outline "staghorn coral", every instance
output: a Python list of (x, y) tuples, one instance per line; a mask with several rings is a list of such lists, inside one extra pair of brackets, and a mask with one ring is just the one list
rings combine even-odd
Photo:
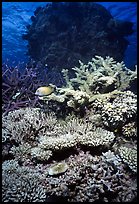
[(90, 106), (94, 101), (96, 99), (111, 97), (113, 95), (119, 94), (121, 91), (121, 94), (128, 89), (130, 89), (130, 86), (137, 77), (137, 73), (135, 69), (135, 71), (131, 71), (130, 69), (126, 68), (123, 62), (118, 63), (112, 58), (108, 56), (105, 59), (97, 55), (96, 58), (92, 58), (92, 61), (88, 62), (88, 64), (84, 64), (79, 60), (80, 67), (75, 67), (71, 69), (75, 71), (75, 77), (70, 79), (68, 75), (68, 69), (62, 69), (64, 79), (65, 77), (66, 86), (61, 88), (56, 87), (56, 91), (50, 95), (42, 97), (41, 99), (48, 103), (56, 103), (57, 107), (64, 110), (68, 109), (80, 112), (83, 110), (85, 113), (86, 108)]
[(34, 107), (38, 106), (41, 107), (41, 105), (38, 99), (34, 97), (34, 93), (37, 88), (42, 85), (42, 81), (37, 77), (37, 72), (35, 68), (34, 69), (30, 66), (27, 67), (27, 64), (21, 72), (20, 65), (20, 64), (16, 66), (12, 67), (11, 67), (6, 64), (2, 64), (2, 111), (5, 115), (9, 112), (13, 110), (16, 110), (21, 108), (30, 106)]
[(106, 93), (112, 91), (116, 89), (121, 91), (130, 88), (130, 83), (137, 78), (137, 69), (134, 71), (132, 71), (125, 66), (124, 62), (119, 63), (115, 61), (112, 57), (106, 56), (108, 57), (104, 58), (100, 56), (95, 56), (88, 64), (84, 64), (79, 60), (80, 67), (76, 67), (72, 68), (75, 72), (76, 77), (74, 78), (69, 79), (68, 74), (68, 70), (63, 69), (62, 71), (68, 88), (77, 89), (83, 91), (89, 94), (104, 93)]
[(3, 162), (2, 169), (2, 201), (5, 202), (44, 202), (46, 199), (46, 191), (43, 185), (42, 178), (41, 174), (39, 173), (35, 170), (28, 167), (20, 167), (16, 160), (9, 160), (11, 161), (7, 161)]

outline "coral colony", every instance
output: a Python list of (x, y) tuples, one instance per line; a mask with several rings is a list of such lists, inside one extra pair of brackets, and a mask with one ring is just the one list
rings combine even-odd
[[(74, 2), (76, 12), (72, 11), (72, 3), (53, 3), (48, 5), (44, 8), (38, 8), (32, 17), (32, 24), (28, 26), (27, 34), (23, 36), (29, 43), (29, 55), (38, 62), (33, 66), (29, 63), (22, 74), (16, 67), (11, 68), (3, 63), (2, 94), (2, 108), (3, 112), (2, 119), (2, 202), (54, 202), (58, 201), (79, 202), (131, 202), (136, 201), (137, 197), (137, 99), (136, 90), (132, 87), (136, 87), (137, 75), (137, 66), (134, 71), (129, 70), (122, 61), (124, 52), (128, 43), (123, 37), (132, 33), (132, 24), (121, 22), (115, 20), (108, 11), (101, 6), (94, 3), (80, 3)], [(47, 62), (49, 71), (46, 82), (38, 77), (38, 73), (42, 71), (41, 69)], [(40, 69), (38, 63), (43, 64)], [(128, 26), (128, 32), (125, 31)], [(57, 76), (55, 73), (61, 73)]]
[(137, 136), (136, 127), (137, 97), (130, 89), (131, 84), (135, 82), (137, 76), (136, 71), (132, 71), (125, 67), (124, 63), (118, 63), (109, 57), (104, 58), (97, 56), (85, 65), (79, 60), (79, 67), (74, 67), (75, 77), (70, 79), (68, 76), (68, 70), (64, 69), (62, 71), (66, 84), (67, 85), (60, 88), (56, 87), (52, 91), (51, 86), (36, 91), (41, 98), (37, 99), (44, 102), (44, 108), (26, 107), (10, 111), (2, 116), (2, 138), (3, 146), (2, 150), (3, 158), (3, 162), (2, 166), (3, 172), (2, 178), (3, 192), (2, 196), (3, 202), (42, 202), (57, 199), (64, 199), (69, 202), (91, 202), (95, 201), (114, 202), (126, 202), (135, 201), (137, 194), (137, 182), (136, 178), (137, 168)]

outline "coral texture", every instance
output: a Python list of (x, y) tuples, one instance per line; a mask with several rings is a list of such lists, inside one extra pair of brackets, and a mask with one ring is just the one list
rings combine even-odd
[(75, 74), (75, 78), (69, 78), (67, 69), (62, 70), (66, 82), (66, 86), (55, 90), (47, 96), (41, 98), (43, 103), (42, 108), (32, 107), (21, 108), (18, 110), (10, 111), (6, 114), (2, 114), (2, 157), (3, 161), (2, 166), (3, 170), (2, 181), (2, 196), (3, 202), (52, 202), (58, 199), (64, 199), (64, 201), (73, 202), (131, 202), (135, 200), (137, 196), (137, 139), (136, 135), (137, 115), (137, 98), (136, 94), (129, 90), (130, 84), (136, 77), (136, 71), (131, 71), (126, 68), (123, 63), (118, 63), (108, 56), (105, 60), (101, 57), (95, 57), (91, 62), (85, 65), (80, 61), (80, 68), (74, 67)]
[[(102, 99), (109, 98), (115, 96), (119, 94), (125, 94), (124, 91), (129, 90), (130, 86), (137, 77), (137, 71), (132, 71), (125, 67), (124, 63), (122, 61), (121, 63), (114, 61), (114, 59), (110, 57), (103, 58), (99, 56), (95, 56), (97, 57), (91, 59), (93, 60), (87, 63), (89, 64), (84, 64), (79, 60), (80, 67), (76, 67), (72, 68), (75, 72), (75, 77), (70, 79), (68, 75), (68, 70), (64, 69), (62, 70), (63, 74), (66, 84), (66, 86), (61, 88), (56, 87), (56, 91), (50, 95), (42, 97), (41, 99), (50, 103), (51, 104), (55, 103), (59, 109), (64, 109), (65, 113), (68, 109), (81, 112), (80, 111), (84, 110), (93, 103), (95, 99)], [(131, 104), (134, 103), (137, 97), (133, 93), (128, 91), (127, 96)], [(123, 109), (123, 111), (127, 111), (128, 115), (128, 107), (124, 107), (124, 100), (121, 105)], [(115, 98), (115, 102), (114, 106), (118, 106)], [(133, 112), (136, 108), (136, 105), (133, 104), (134, 107)], [(118, 111), (121, 110), (117, 107)], [(108, 112), (105, 109), (104, 112)], [(121, 115), (121, 121), (123, 118)], [(119, 100), (119, 98), (116, 99)], [(107, 106), (107, 104), (104, 105)], [(129, 105), (130, 108), (130, 103)]]
[(117, 128), (121, 127), (126, 123), (136, 121), (137, 113), (137, 95), (134, 94), (130, 91), (125, 91), (114, 99), (112, 103), (111, 102), (107, 103), (106, 102), (102, 108), (102, 119), (105, 125), (109, 127)]
[(80, 90), (85, 92), (89, 94), (102, 93), (106, 93), (112, 91), (116, 89), (121, 91), (130, 88), (130, 84), (137, 78), (137, 69), (134, 71), (132, 71), (125, 66), (124, 62), (118, 63), (120, 62), (116, 62), (113, 58), (108, 56), (104, 58), (100, 56), (96, 56), (90, 60), (87, 64), (85, 64), (79, 60), (79, 62), (80, 66), (72, 68), (75, 72), (76, 77), (71, 79), (69, 79), (68, 74), (68, 70), (64, 69), (62, 71), (64, 75), (64, 77), (66, 81), (67, 87)]
[(40, 104), (37, 98), (34, 98), (34, 93), (38, 86), (41, 86), (42, 82), (37, 76), (36, 70), (31, 67), (28, 67), (28, 69), (25, 65), (24, 71), (20, 70), (18, 66), (11, 67), (6, 64), (3, 64), (2, 67), (2, 110), (4, 114), (6, 114), (11, 111), (14, 110), (24, 107), (26, 107), (30, 106), (34, 107)]
[[(46, 181), (45, 181), (49, 196), (55, 195), (59, 196), (66, 197), (69, 202), (86, 202), (103, 201), (108, 202), (113, 201), (130, 201), (134, 198), (136, 190), (136, 182), (131, 177), (126, 175), (123, 164), (120, 162), (118, 157), (112, 157), (110, 162), (109, 158), (107, 163), (106, 157), (102, 156), (93, 156), (88, 152), (85, 153), (81, 152), (78, 155), (70, 156), (66, 161), (69, 167), (67, 171), (62, 175), (60, 175), (54, 178), (51, 176), (47, 177)], [(129, 182), (125, 181), (129, 178)], [(123, 199), (123, 195), (125, 195), (124, 200)], [(132, 187), (130, 186), (132, 182)], [(113, 154), (115, 153), (110, 153)]]
[(136, 122), (131, 122), (129, 123), (128, 123), (122, 127), (122, 131), (123, 135), (127, 138), (137, 137), (137, 126)]
[(5, 202), (44, 202), (46, 198), (46, 191), (43, 185), (41, 175), (36, 171), (27, 167), (20, 167), (17, 161), (15, 160), (11, 160), (9, 161), (5, 161), (2, 166), (2, 183), (3, 187), (2, 192), (2, 201)]
[[(136, 152), (131, 148), (126, 149), (121, 146), (118, 153), (111, 150), (114, 141), (116, 142), (114, 133), (103, 128), (95, 125), (94, 121), (88, 120), (72, 115), (67, 116), (64, 120), (55, 117), (54, 113), (46, 113), (42, 110), (38, 108), (26, 108), (14, 111), (3, 117), (3, 130), (8, 131), (3, 136), (3, 151), (10, 144), (9, 148), (5, 154), (7, 155), (4, 160), (2, 165), (3, 169), (2, 182), (3, 191), (2, 192), (3, 202), (49, 202), (49, 200), (54, 201), (54, 198), (63, 198), (70, 202), (92, 202), (96, 201), (113, 202), (120, 202), (131, 201), (136, 198), (136, 193), (137, 189), (136, 184)], [(135, 173), (133, 175), (130, 171), (130, 169)], [(126, 168), (127, 165), (131, 168)]]
[(137, 149), (135, 146), (134, 148), (132, 147), (121, 146), (119, 149), (119, 152), (121, 157), (126, 164), (135, 172), (137, 172)]

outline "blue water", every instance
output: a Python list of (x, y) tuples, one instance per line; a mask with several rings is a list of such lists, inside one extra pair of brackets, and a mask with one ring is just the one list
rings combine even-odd
[[(2, 2), (2, 58), (4, 63), (8, 58), (10, 64), (11, 63), (26, 62), (28, 61), (28, 56), (26, 55), (27, 49), (27, 42), (22, 39), (22, 34), (25, 33), (27, 24), (31, 23), (30, 17), (32, 16), (35, 9), (39, 6), (44, 6), (48, 3), (51, 3), (49, 2)], [(117, 19), (130, 21), (134, 23), (133, 27), (135, 31), (132, 35), (127, 37), (130, 43), (126, 51), (124, 61), (127, 67), (131, 67), (135, 64), (137, 63), (137, 3), (133, 2), (96, 2), (102, 5), (107, 9), (109, 10), (113, 17)]]

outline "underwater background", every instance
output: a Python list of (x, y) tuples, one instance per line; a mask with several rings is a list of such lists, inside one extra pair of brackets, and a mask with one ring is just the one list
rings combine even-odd
[[(32, 22), (30, 18), (37, 7), (42, 6), (44, 6), (50, 2), (3, 2), (2, 5), (2, 58), (4, 62), (8, 58), (11, 62), (16, 61), (17, 64), (19, 61), (23, 62), (23, 61), (27, 62), (28, 58), (26, 54), (27, 48), (27, 42), (22, 39), (22, 35), (26, 30), (26, 25)], [(134, 32), (132, 35), (126, 37), (129, 41), (129, 44), (126, 50), (125, 54), (124, 61), (128, 67), (132, 67), (133, 65), (137, 63), (137, 3), (135, 2), (96, 2), (101, 5), (102, 5), (111, 12), (112, 16), (116, 18), (116, 19), (125, 20), (132, 22), (133, 22), (133, 26)]]
[(128, 202), (137, 202), (137, 2), (2, 2), (2, 202)]

